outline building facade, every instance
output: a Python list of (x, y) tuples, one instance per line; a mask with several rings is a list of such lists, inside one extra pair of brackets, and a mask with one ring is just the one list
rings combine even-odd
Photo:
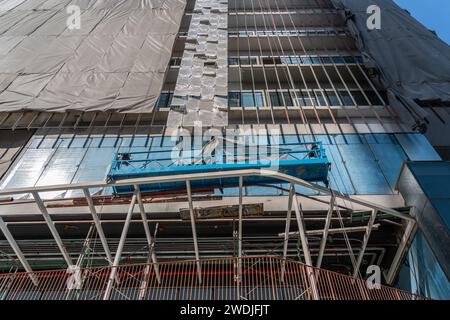
[[(207, 299), (297, 299), (407, 299), (419, 297), (385, 287), (370, 292), (363, 280), (378, 271), (382, 284), (431, 298), (450, 299), (448, 240), (448, 193), (430, 190), (430, 178), (448, 176), (448, 167), (425, 134), (421, 121), (412, 124), (393, 100), (392, 91), (357, 43), (348, 22), (348, 11), (328, 0), (262, 0), (38, 1), (2, 1), (0, 8), (0, 78), (0, 175), (0, 269), (0, 296), (7, 298), (102, 298), (167, 299), (192, 297)], [(80, 9), (80, 29), (68, 27), (68, 5)], [(448, 111), (444, 105), (432, 114), (439, 114), (448, 121)], [(344, 286), (358, 277), (357, 288)], [(50, 277), (61, 277), (65, 281), (50, 283)]]

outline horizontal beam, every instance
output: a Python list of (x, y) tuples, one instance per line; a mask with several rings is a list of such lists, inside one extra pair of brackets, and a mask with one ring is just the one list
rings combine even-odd
[(128, 186), (133, 185), (153, 184), (190, 181), (203, 180), (207, 180), (223, 178), (233, 178), (253, 176), (257, 176), (268, 177), (282, 181), (295, 184), (328, 195), (334, 194), (335, 198), (343, 200), (398, 217), (405, 220), (416, 221), (411, 216), (399, 212), (393, 209), (389, 208), (364, 200), (349, 196), (340, 192), (329, 189), (316, 184), (310, 183), (299, 178), (280, 173), (275, 171), (265, 170), (250, 169), (248, 170), (242, 170), (219, 172), (211, 172), (206, 175), (203, 173), (180, 175), (174, 175), (131, 179), (119, 181), (113, 183), (97, 182), (77, 184), (68, 184), (22, 188), (0, 190), (0, 197), (26, 193), (47, 192), (65, 190), (71, 190), (112, 187)]
[[(366, 231), (368, 227), (366, 226), (363, 226), (359, 227), (352, 227), (342, 228), (330, 229), (328, 230), (328, 234), (346, 233), (359, 232), (366, 232)], [(321, 230), (312, 230), (306, 231), (307, 236), (308, 235), (322, 235), (324, 231), (323, 229)], [(298, 236), (300, 232), (296, 231), (298, 232), (289, 232), (290, 237), (291, 236)], [(374, 224), (372, 228), (373, 230), (377, 230), (380, 226), (380, 224)], [(285, 237), (285, 233), (279, 233), (278, 236), (281, 237)]]

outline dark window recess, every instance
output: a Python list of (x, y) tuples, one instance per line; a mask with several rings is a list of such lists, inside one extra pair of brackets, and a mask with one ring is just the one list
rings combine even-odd
[(343, 57), (339, 56), (333, 56), (332, 58), (335, 64), (344, 64), (344, 60)]
[(240, 107), (240, 93), (238, 92), (229, 92), (228, 95), (228, 103), (230, 107)]
[(257, 62), (257, 58), (255, 57), (241, 57), (240, 60), (240, 64), (243, 65), (255, 65), (259, 64)]
[(318, 105), (321, 106), (327, 106), (326, 100), (324, 95), (323, 95), (321, 91), (315, 91), (316, 97), (317, 97)]
[(344, 56), (344, 59), (345, 63), (350, 64), (354, 64), (355, 62), (355, 61), (354, 57), (350, 56)]
[(160, 108), (168, 108), (171, 104), (173, 96), (173, 93), (169, 92), (162, 92), (160, 96), (157, 103), (157, 107)]
[[(315, 104), (317, 105), (315, 97), (313, 95), (309, 96), (307, 91), (301, 90), (298, 96), (298, 101), (300, 106), (313, 106)], [(314, 100), (314, 104), (313, 103)]]
[(182, 59), (178, 57), (173, 57), (175, 58), (171, 58), (170, 62), (170, 66), (179, 66), (181, 65), (181, 61)]
[(335, 92), (333, 91), (325, 91), (324, 94), (329, 102), (330, 106), (339, 106), (341, 105), (339, 100)]
[(351, 92), (358, 106), (359, 105), (368, 105), (368, 102), (364, 96), (364, 95), (361, 91), (357, 90), (352, 90)]
[(271, 106), (277, 107), (284, 106), (293, 106), (294, 104), (292, 100), (292, 98), (289, 92), (282, 92), (284, 93), (278, 92), (270, 92), (269, 94)]
[(323, 63), (326, 64), (333, 64), (333, 61), (331, 57), (321, 57)]
[(228, 60), (228, 65), (238, 65), (239, 63), (239, 59), (235, 57), (229, 57)]
[(354, 103), (349, 92), (345, 90), (339, 90), (338, 92), (344, 106), (354, 106)]
[(369, 90), (365, 92), (368, 98), (372, 105), (383, 105), (383, 103), (376, 93), (375, 91)]

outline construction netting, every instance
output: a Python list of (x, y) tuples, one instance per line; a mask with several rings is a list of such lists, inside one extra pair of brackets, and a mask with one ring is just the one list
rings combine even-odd
[(68, 110), (89, 111), (105, 111), (112, 110), (120, 112), (139, 113), (151, 112), (159, 96), (186, 4), (185, 0), (5, 0), (0, 0), (0, 111), (20, 111), (25, 110), (63, 112)]
[[(427, 117), (427, 112), (419, 106), (418, 101), (428, 102), (433, 101), (445, 103), (450, 102), (450, 47), (445, 43), (433, 32), (429, 30), (391, 0), (332, 0), (336, 6), (345, 12), (348, 26), (356, 39), (358, 47), (362, 52), (365, 58), (366, 65), (374, 67), (380, 72), (383, 83), (387, 88), (389, 95), (389, 103), (403, 116), (406, 121), (417, 121)], [(367, 26), (367, 20), (376, 12), (367, 9), (376, 4), (380, 10), (379, 26), (373, 30)]]

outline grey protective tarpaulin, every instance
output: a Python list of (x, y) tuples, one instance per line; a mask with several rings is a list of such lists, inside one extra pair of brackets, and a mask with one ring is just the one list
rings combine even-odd
[[(0, 111), (11, 111), (28, 110), (62, 112), (68, 110), (91, 111), (104, 111), (113, 110), (121, 112), (140, 113), (151, 112), (160, 94), (175, 39), (177, 35), (186, 4), (184, 0), (0, 0)], [(70, 16), (66, 11), (68, 5), (77, 5), (81, 10), (81, 28), (73, 30), (67, 29), (67, 22)]]
[[(382, 75), (382, 79), (389, 92), (390, 104), (402, 115), (406, 116), (408, 121), (426, 118), (427, 112), (417, 105), (414, 100), (428, 101), (435, 100), (450, 102), (450, 47), (441, 40), (432, 32), (414, 19), (409, 13), (398, 6), (391, 0), (332, 0), (338, 8), (346, 10), (347, 24), (356, 38), (358, 46), (367, 60), (368, 65), (377, 67)], [(367, 26), (367, 8), (371, 5), (378, 5), (381, 9), (381, 30), (369, 30)], [(410, 115), (403, 113), (404, 109), (395, 96), (408, 106)]]

